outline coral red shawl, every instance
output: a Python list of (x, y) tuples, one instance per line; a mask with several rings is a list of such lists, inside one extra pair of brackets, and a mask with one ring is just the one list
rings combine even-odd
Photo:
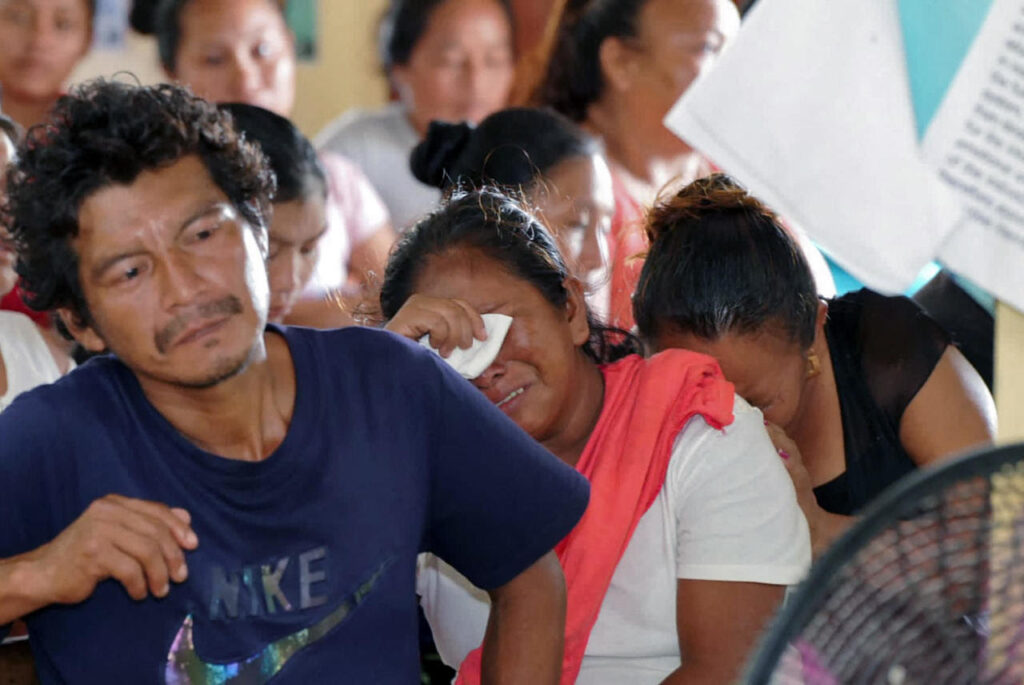
[[(634, 355), (601, 368), (604, 378), (604, 402), (599, 419), (576, 467), (591, 483), (590, 503), (580, 522), (555, 549), (563, 568), (567, 586), (567, 610), (565, 647), (561, 684), (568, 685), (576, 680), (590, 634), (613, 575), (639, 521), (662, 489), (676, 437), (691, 417), (700, 414), (710, 426), (720, 429), (732, 423), (734, 390), (713, 358), (674, 348), (647, 359)], [(475, 685), (480, 682), (482, 646), (467, 655), (460, 668), (456, 685)]]

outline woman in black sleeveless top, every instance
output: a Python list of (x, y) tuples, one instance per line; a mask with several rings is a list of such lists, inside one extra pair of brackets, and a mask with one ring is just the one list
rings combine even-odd
[(815, 551), (820, 552), (850, 525), (853, 516), (884, 489), (909, 471), (994, 439), (995, 413), (993, 401), (977, 372), (951, 344), (948, 335), (911, 300), (862, 290), (828, 301), (820, 301), (806, 262), (777, 217), (723, 174), (700, 179), (651, 211), (647, 225), (651, 246), (633, 302), (639, 332), (654, 350), (680, 346), (715, 356), (740, 395), (763, 411), (768, 429), (787, 464), (811, 528)]

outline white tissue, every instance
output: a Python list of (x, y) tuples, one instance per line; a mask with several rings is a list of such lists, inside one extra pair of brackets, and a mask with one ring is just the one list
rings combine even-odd
[[(456, 348), (447, 358), (443, 358), (450, 366), (466, 379), (474, 379), (481, 375), (491, 364), (498, 355), (512, 322), (512, 317), (502, 314), (482, 314), (483, 323), (487, 332), (487, 339), (483, 341), (474, 339), (472, 346), (468, 349)], [(440, 356), (439, 352), (430, 345), (429, 334), (419, 339), (419, 344), (429, 349)]]

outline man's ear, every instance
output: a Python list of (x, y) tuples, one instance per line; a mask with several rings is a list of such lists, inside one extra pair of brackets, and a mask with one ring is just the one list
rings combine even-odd
[(631, 89), (637, 65), (635, 52), (629, 48), (621, 37), (612, 36), (605, 39), (601, 44), (599, 50), (599, 61), (603, 79), (609, 87), (619, 92), (625, 92)]
[(573, 276), (565, 280), (564, 285), (568, 293), (568, 299), (565, 306), (567, 318), (573, 343), (578, 347), (586, 343), (590, 336), (590, 323), (588, 317), (583, 288), (581, 281)]
[(80, 345), (91, 353), (101, 353), (107, 350), (106, 344), (93, 327), (82, 322), (77, 315), (67, 308), (58, 308), (57, 313), (65, 328)]

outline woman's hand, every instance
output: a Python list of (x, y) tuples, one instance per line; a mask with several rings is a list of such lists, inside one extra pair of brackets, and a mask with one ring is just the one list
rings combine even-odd
[(486, 340), (487, 334), (483, 319), (472, 307), (462, 300), (437, 298), (413, 294), (386, 325), (385, 329), (413, 340), (418, 340), (425, 335), (430, 335), (430, 344), (446, 359), (455, 348), (467, 349), (471, 347), (475, 340)]
[(854, 517), (845, 516), (829, 513), (820, 507), (814, 494), (812, 481), (803, 461), (799, 448), (781, 427), (766, 421), (766, 429), (793, 482), (796, 492), (798, 503), (807, 520), (810, 531), (813, 557), (817, 558), (855, 521)]
[(766, 429), (793, 482), (796, 491), (798, 502), (810, 525), (821, 510), (813, 493), (813, 488), (809, 474), (803, 463), (802, 456), (797, 445), (785, 432), (782, 428), (773, 423), (765, 421)]

